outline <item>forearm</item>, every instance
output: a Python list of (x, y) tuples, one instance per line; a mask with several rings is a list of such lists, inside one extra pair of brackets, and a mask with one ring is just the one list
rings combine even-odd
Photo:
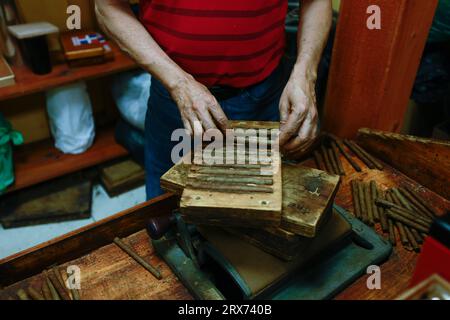
[(134, 15), (126, 0), (95, 0), (96, 5), (95, 9), (98, 21), (103, 30), (126, 52), (141, 66), (157, 79), (161, 81), (166, 88), (171, 89), (190, 78), (190, 75), (185, 72), (174, 62), (168, 57)]
[(299, 28), (298, 37), (298, 53), (296, 63), (292, 74), (297, 77), (307, 77), (312, 80), (317, 79), (317, 70), (321, 57), (323, 51), (327, 41), (329, 32), (332, 22), (332, 9), (331, 0), (301, 0), (301, 7)]

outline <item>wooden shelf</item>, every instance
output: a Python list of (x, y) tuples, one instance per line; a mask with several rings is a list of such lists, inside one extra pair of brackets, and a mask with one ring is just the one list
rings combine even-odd
[(123, 156), (128, 154), (127, 150), (115, 142), (114, 129), (110, 127), (103, 129), (97, 130), (94, 144), (84, 154), (72, 155), (63, 154), (53, 146), (54, 143), (52, 139), (34, 143), (14, 148), (14, 156), (15, 184), (8, 188), (7, 192), (15, 191), (71, 173)]
[(80, 80), (88, 80), (135, 68), (138, 66), (133, 60), (120, 51), (118, 47), (111, 43), (114, 54), (114, 60), (101, 64), (89, 66), (70, 68), (66, 63), (54, 65), (51, 73), (44, 75), (35, 75), (26, 65), (18, 66), (11, 66), (16, 78), (16, 84), (11, 86), (0, 88), (0, 101), (5, 100), (43, 91)]

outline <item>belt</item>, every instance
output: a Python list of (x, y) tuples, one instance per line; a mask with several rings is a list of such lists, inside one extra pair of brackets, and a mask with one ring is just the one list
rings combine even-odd
[(237, 88), (226, 86), (214, 86), (207, 89), (209, 89), (209, 90), (217, 100), (217, 101), (221, 101), (229, 99), (239, 95), (240, 94), (245, 90), (241, 88)]

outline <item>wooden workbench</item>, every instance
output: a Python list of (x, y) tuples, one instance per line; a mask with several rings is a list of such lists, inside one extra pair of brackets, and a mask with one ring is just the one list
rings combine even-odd
[[(0, 261), (0, 284), (7, 286), (0, 294), (0, 299), (18, 298), (15, 293), (20, 287), (25, 288), (30, 285), (40, 290), (42, 279), (41, 271), (55, 264), (59, 265), (62, 270), (69, 265), (78, 265), (81, 270), (81, 293), (82, 299), (193, 299), (189, 293), (167, 266), (155, 253), (148, 236), (143, 229), (148, 218), (168, 213), (178, 205), (174, 196), (167, 194), (153, 200), (30, 249)], [(381, 266), (382, 278), (382, 290), (367, 290), (366, 283), (367, 277), (363, 276), (352, 285), (336, 296), (336, 299), (394, 299), (406, 289), (412, 275), (418, 254), (404, 249), (401, 245), (397, 245), (388, 261)], [(336, 203), (349, 211), (353, 211), (349, 180), (356, 178), (366, 181), (374, 180), (383, 188), (395, 186), (401, 183), (417, 188), (416, 183), (387, 165), (383, 171), (365, 169), (360, 173), (355, 172), (343, 158), (342, 161), (347, 175), (343, 177), (342, 184), (336, 198)], [(157, 280), (150, 274), (111, 242), (115, 236), (123, 237), (137, 252), (154, 265), (161, 269), (163, 280)], [(450, 202), (428, 190), (424, 189), (422, 195), (432, 203), (435, 210), (441, 214), (450, 208)], [(313, 167), (314, 162), (310, 158), (302, 164)], [(359, 160), (354, 158), (362, 167), (366, 168)]]

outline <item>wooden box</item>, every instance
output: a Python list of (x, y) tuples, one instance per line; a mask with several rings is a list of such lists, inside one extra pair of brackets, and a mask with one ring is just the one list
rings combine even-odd
[(70, 66), (74, 67), (78, 66), (102, 63), (113, 58), (112, 50), (107, 40), (99, 33), (92, 31), (78, 31), (76, 32), (67, 32), (61, 35), (61, 42), (64, 53), (64, 55)]

